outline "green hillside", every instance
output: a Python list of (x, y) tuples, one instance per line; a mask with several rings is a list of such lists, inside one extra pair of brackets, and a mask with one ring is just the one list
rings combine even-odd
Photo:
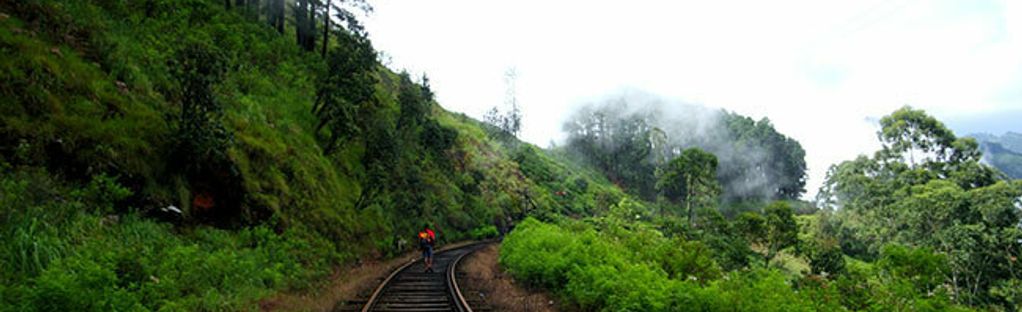
[(1010, 177), (1014, 179), (1022, 179), (1022, 153), (1017, 152), (1004, 148), (999, 143), (983, 142), (982, 146), (984, 150), (985, 159), (990, 165), (995, 167), (1002, 171)]
[(1022, 183), (986, 164), (1002, 150), (955, 134), (925, 111), (904, 106), (879, 120), (879, 150), (831, 166), (814, 202), (805, 202), (806, 152), (797, 140), (776, 130), (768, 118), (756, 120), (735, 113), (640, 96), (623, 96), (581, 106), (565, 123), (565, 145), (545, 150), (515, 139), (522, 116), (493, 109), (484, 122), (444, 110), (434, 97), (428, 79), (386, 68), (354, 13), (369, 4), (362, 0), (338, 1), (326, 8), (320, 0), (0, 0), (0, 262), (0, 311), (254, 311), (278, 296), (307, 296), (362, 262), (391, 258), (413, 250), (412, 235), (426, 223), (436, 228), (442, 244), (506, 234), (499, 253), (499, 267), (516, 285), (545, 290), (566, 311), (1012, 311), (1022, 309)]
[(982, 143), (985, 142), (998, 143), (1007, 149), (1018, 153), (1022, 153), (1022, 133), (1018, 133), (1009, 131), (1001, 135), (995, 135), (987, 133), (981, 133), (968, 135), (975, 138)]
[[(278, 34), (258, 11), (226, 8), (221, 1), (187, 0), (120, 1), (39, 1), (0, 2), (0, 170), (0, 310), (252, 310), (259, 299), (277, 291), (306, 289), (324, 282), (333, 267), (360, 258), (392, 255), (411, 248), (403, 239), (427, 222), (435, 224), (445, 241), (463, 240), (529, 215), (579, 214), (604, 209), (624, 194), (597, 175), (525, 143), (490, 139), (495, 130), (462, 115), (447, 112), (434, 102), (427, 84), (379, 65), (364, 35), (332, 25), (327, 56), (295, 46), (293, 36)], [(350, 69), (365, 55), (372, 61), (368, 71), (358, 72)], [(360, 102), (351, 100), (367, 89)]]
[(970, 136), (977, 138), (983, 150), (985, 156), (984, 160), (993, 166), (999, 169), (1013, 179), (1022, 179), (1022, 134), (1012, 132), (1008, 132), (1000, 136), (985, 134), (975, 134)]

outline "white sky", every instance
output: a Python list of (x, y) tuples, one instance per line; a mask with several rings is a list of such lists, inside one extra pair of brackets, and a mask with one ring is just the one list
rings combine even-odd
[(375, 12), (363, 19), (375, 46), (390, 57), (389, 67), (428, 75), (441, 106), (479, 118), (487, 109), (504, 103), (504, 71), (513, 66), (518, 73), (517, 94), (524, 113), (523, 139), (544, 147), (563, 138), (560, 125), (574, 107), (625, 90), (638, 90), (682, 101), (727, 109), (755, 118), (768, 117), (779, 131), (800, 141), (806, 150), (810, 176), (807, 198), (815, 194), (829, 165), (877, 150), (875, 122), (880, 117), (906, 104), (925, 109), (942, 120), (1022, 110), (1022, 1), (818, 1), (550, 1), (466, 1), (374, 0)]

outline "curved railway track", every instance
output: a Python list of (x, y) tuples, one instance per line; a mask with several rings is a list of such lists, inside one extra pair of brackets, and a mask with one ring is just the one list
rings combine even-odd
[(477, 243), (442, 251), (434, 254), (433, 272), (429, 273), (424, 272), (424, 264), (421, 259), (405, 264), (394, 271), (378, 286), (359, 311), (365, 312), (374, 311), (414, 311), (418, 312), (437, 311), (451, 311), (466, 312), (479, 311), (488, 309), (475, 309), (464, 296), (458, 284), (456, 268), (461, 259), (485, 245), (485, 243)]

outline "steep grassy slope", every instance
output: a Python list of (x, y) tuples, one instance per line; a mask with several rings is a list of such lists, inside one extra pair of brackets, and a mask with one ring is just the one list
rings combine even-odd
[[(434, 105), (427, 119), (456, 134), (453, 143), (438, 150), (423, 142), (426, 128), (399, 128), (398, 75), (380, 66), (374, 106), (362, 116), (366, 123), (392, 135), (381, 139), (368, 129), (352, 138), (336, 153), (325, 155), (313, 130), (316, 117), (310, 112), (315, 96), (315, 82), (326, 66), (318, 55), (300, 51), (288, 36), (281, 36), (262, 23), (223, 8), (220, 1), (190, 0), (120, 1), (34, 1), (0, 2), (0, 142), (0, 310), (231, 310), (252, 308), (258, 299), (278, 290), (308, 288), (324, 278), (333, 266), (360, 257), (389, 255), (410, 248), (406, 238), (425, 222), (435, 223), (445, 241), (464, 239), (488, 226), (505, 227), (510, 219), (566, 213), (588, 213), (614, 204), (624, 195), (604, 180), (526, 143), (494, 141), (482, 124)], [(225, 161), (190, 175), (178, 155), (184, 85), (180, 78), (183, 50), (198, 47), (224, 64), (225, 74), (212, 85), (212, 95), (224, 111), (215, 120), (231, 138), (222, 152)], [(367, 149), (382, 142), (390, 144), (396, 156), (384, 171), (367, 170), (372, 158)], [(369, 187), (380, 190), (366, 201)], [(169, 205), (184, 211), (181, 215), (170, 212)]]

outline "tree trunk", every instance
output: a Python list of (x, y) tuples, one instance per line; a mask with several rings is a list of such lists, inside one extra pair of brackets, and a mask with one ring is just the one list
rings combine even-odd
[(691, 176), (686, 176), (686, 202), (688, 217), (689, 224), (690, 228), (694, 227), (694, 216), (691, 203), (693, 198), (692, 185), (692, 180)]
[[(265, 15), (267, 24), (272, 28), (275, 27), (274, 10), (276, 0), (267, 0), (265, 7), (262, 8)], [(259, 12), (259, 8), (257, 5), (256, 11)]]
[[(359, 199), (356, 201), (355, 206), (358, 211), (363, 210), (367, 205), (369, 203), (374, 199), (377, 192), (377, 188), (372, 186), (366, 186), (360, 193)], [(363, 184), (370, 184), (367, 182)]]
[(308, 0), (299, 0), (296, 8), (295, 9), (295, 26), (296, 43), (304, 49), (306, 47), (304, 37), (305, 37), (306, 29), (307, 24), (306, 23), (307, 14)]
[(304, 40), (305, 38), (305, 49), (308, 51), (315, 51), (316, 25), (316, 17), (315, 19), (317, 0), (309, 0), (308, 16), (306, 30)]
[(326, 57), (328, 42), (329, 37), (328, 36), (330, 28), (330, 14), (331, 0), (325, 0), (325, 6), (323, 20), (324, 18), (324, 27), (323, 31), (322, 46), (321, 55), (324, 59)]
[(274, 27), (275, 27), (279, 34), (284, 34), (284, 16), (286, 7), (284, 0), (269, 0), (272, 1), (271, 5), (272, 18), (273, 22), (272, 23)]
[(155, 4), (153, 0), (147, 0), (145, 3), (145, 14), (146, 18), (150, 18), (153, 17), (155, 9)]
[(317, 95), (312, 107), (311, 113), (312, 113), (318, 117), (320, 111), (324, 105), (324, 92), (317, 92)]
[(320, 118), (320, 120), (317, 124), (314, 131), (314, 135), (318, 135), (318, 134), (328, 122), (328, 119), (324, 118)]

